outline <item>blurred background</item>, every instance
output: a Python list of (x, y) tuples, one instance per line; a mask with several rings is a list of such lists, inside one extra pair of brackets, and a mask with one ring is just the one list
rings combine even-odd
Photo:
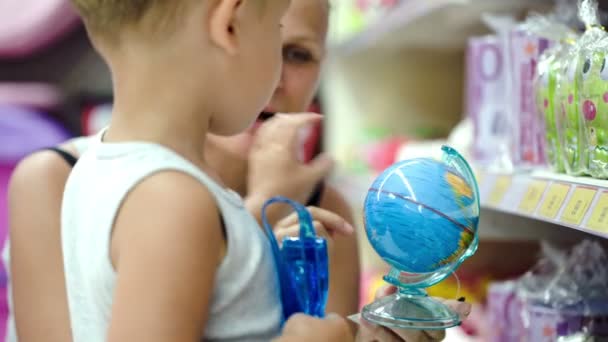
[[(517, 26), (531, 13), (554, 14), (580, 35), (586, 26), (577, 19), (576, 1), (561, 1), (559, 12), (552, 0), (336, 0), (332, 1), (329, 51), (321, 87), (314, 108), (326, 116), (315, 151), (328, 150), (340, 163), (331, 181), (346, 194), (359, 219), (367, 188), (378, 173), (395, 161), (418, 156), (437, 156), (440, 145), (448, 143), (464, 153), (476, 170), (482, 198), (481, 243), (479, 251), (459, 269), (456, 275), (430, 290), (432, 295), (462, 297), (477, 304), (470, 320), (458, 329), (451, 330), (447, 341), (608, 341), (608, 297), (578, 298), (584, 309), (554, 304), (553, 297), (537, 302), (526, 301), (521, 292), (537, 273), (562, 282), (558, 275), (576, 268), (594, 274), (562, 281), (585, 288), (587, 280), (608, 281), (605, 248), (608, 235), (608, 181), (595, 177), (578, 177), (555, 168), (547, 158), (546, 130), (543, 116), (537, 109), (523, 110), (517, 104), (535, 100), (535, 69), (544, 49), (558, 43), (538, 32), (524, 32), (518, 41), (512, 36), (523, 29)], [(38, 0), (32, 1), (0, 0), (0, 91), (0, 238), (6, 237), (6, 185), (16, 162), (32, 151), (59, 143), (70, 137), (93, 134), (109, 123), (112, 99), (110, 73), (88, 43), (87, 36), (67, 0)], [(359, 224), (361, 260), (363, 266), (361, 304), (369, 302), (388, 268), (368, 244), (363, 225)], [(479, 67), (500, 69), (510, 83), (497, 85), (476, 76)], [(540, 266), (556, 262), (550, 248), (540, 248), (545, 241), (555, 247), (568, 262), (554, 265), (552, 272)], [(510, 122), (505, 135), (490, 117), (497, 107), (504, 111), (500, 116)], [(600, 1), (600, 21), (607, 24), (608, 1)], [(497, 53), (491, 61), (481, 52), (488, 43)], [(512, 24), (497, 30), (497, 18), (509, 18)], [(522, 138), (531, 121), (536, 122), (530, 140)], [(526, 76), (518, 76), (518, 62), (530, 68)], [(517, 48), (531, 48), (532, 54), (517, 57)], [(537, 284), (538, 293), (553, 293)]]

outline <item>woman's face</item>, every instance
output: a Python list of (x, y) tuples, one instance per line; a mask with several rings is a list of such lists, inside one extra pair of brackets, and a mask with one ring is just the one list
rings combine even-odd
[[(318, 87), (322, 62), (325, 55), (325, 43), (328, 26), (328, 5), (327, 0), (293, 0), (282, 21), (282, 36), (283, 65), (280, 82), (266, 109), (267, 111), (288, 113), (293, 112), (304, 112), (308, 110)], [(225, 158), (245, 160), (255, 132), (255, 126), (245, 132), (235, 136), (228, 137), (210, 136), (209, 143), (222, 149), (223, 153), (227, 153)]]
[(283, 18), (283, 43), (282, 47), (283, 59), (283, 67), (280, 82), (272, 97), (267, 109), (273, 112), (303, 112), (307, 110), (312, 101), (318, 86), (322, 61), (325, 55), (325, 43), (328, 25), (328, 6), (326, 0), (293, 0), (290, 7)]

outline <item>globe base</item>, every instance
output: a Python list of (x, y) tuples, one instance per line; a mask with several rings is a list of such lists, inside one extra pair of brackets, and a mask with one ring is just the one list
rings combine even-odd
[(459, 325), (461, 321), (457, 313), (444, 304), (428, 296), (419, 296), (406, 294), (398, 292), (392, 295), (381, 298), (363, 308), (362, 317), (368, 321), (385, 327), (401, 329), (434, 330), (441, 330)]

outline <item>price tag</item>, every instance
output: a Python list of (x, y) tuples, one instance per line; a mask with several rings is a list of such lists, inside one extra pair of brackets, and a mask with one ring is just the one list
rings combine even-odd
[(532, 214), (538, 206), (546, 189), (547, 185), (546, 181), (535, 180), (528, 187), (525, 193), (519, 206), (519, 210), (527, 214)]
[(511, 184), (511, 177), (507, 176), (499, 176), (496, 180), (493, 190), (490, 194), (489, 201), (490, 205), (495, 206), (495, 207), (500, 205), (506, 193), (509, 189)]
[(482, 184), (484, 179), (484, 175), (479, 169), (475, 168), (472, 168), (475, 179), (478, 184), (479, 187), (482, 187)]
[(604, 191), (600, 196), (596, 204), (588, 221), (587, 226), (590, 228), (601, 232), (608, 233), (608, 191)]
[(597, 190), (593, 188), (578, 186), (574, 191), (567, 205), (563, 212), (561, 217), (561, 221), (567, 223), (579, 226), (581, 224), (597, 192)]
[(549, 188), (539, 210), (539, 214), (545, 218), (554, 219), (557, 215), (570, 189), (570, 186), (565, 184), (559, 183), (553, 183)]

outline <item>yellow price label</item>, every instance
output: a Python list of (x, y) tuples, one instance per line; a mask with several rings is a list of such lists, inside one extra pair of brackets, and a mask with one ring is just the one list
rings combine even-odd
[(496, 180), (494, 187), (491, 193), (490, 192), (489, 202), (491, 205), (496, 206), (500, 205), (506, 193), (509, 189), (511, 185), (511, 177), (507, 176), (499, 176)]
[(559, 183), (553, 183), (549, 188), (541, 206), (539, 210), (539, 214), (545, 218), (554, 219), (557, 215), (570, 189), (570, 186), (565, 184)]
[(562, 214), (561, 221), (567, 223), (575, 225), (580, 225), (582, 222), (598, 190), (591, 188), (578, 186), (574, 191), (567, 205)]
[(519, 206), (519, 210), (527, 214), (532, 214), (538, 206), (546, 189), (547, 185), (546, 181), (535, 180), (528, 187), (525, 193)]
[(475, 168), (474, 167), (473, 172), (474, 176), (476, 181), (477, 182), (479, 187), (481, 187), (483, 182), (484, 176), (484, 175), (479, 169)]
[(601, 232), (608, 233), (608, 191), (604, 191), (600, 196), (596, 204), (588, 221), (587, 226), (590, 228)]

